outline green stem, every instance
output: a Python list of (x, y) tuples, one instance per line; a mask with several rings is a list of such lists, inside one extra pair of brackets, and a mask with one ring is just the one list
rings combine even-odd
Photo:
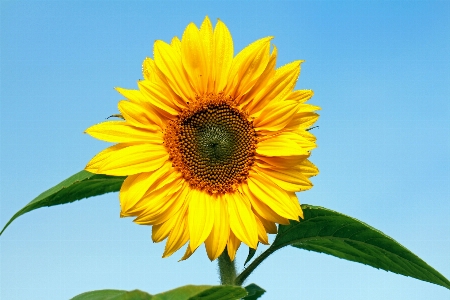
[(231, 260), (228, 254), (227, 248), (225, 248), (225, 249), (218, 259), (219, 271), (221, 285), (235, 285), (235, 281), (237, 273), (236, 270), (235, 261), (231, 261)]
[(269, 247), (267, 250), (260, 255), (241, 273), (236, 277), (235, 281), (235, 285), (241, 286), (243, 283), (259, 264), (271, 254), (277, 250), (279, 249), (277, 248), (273, 248)]

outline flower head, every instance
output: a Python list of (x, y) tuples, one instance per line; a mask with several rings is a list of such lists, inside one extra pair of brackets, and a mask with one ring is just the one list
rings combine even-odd
[(138, 82), (138, 90), (116, 89), (127, 99), (119, 102), (118, 107), (123, 120), (102, 122), (85, 130), (93, 137), (116, 144), (97, 154), (86, 166), (86, 170), (95, 173), (127, 177), (120, 190), (121, 217), (134, 216), (137, 224), (152, 225), (152, 238), (156, 243), (167, 239), (163, 257), (169, 256), (189, 241), (183, 260), (188, 257), (204, 242), (209, 259), (214, 260), (226, 249), (232, 261), (241, 242), (256, 250), (258, 242), (268, 244), (268, 233), (277, 233), (276, 224), (289, 224), (289, 220), (298, 220), (303, 214), (295, 193), (312, 187), (309, 177), (316, 175), (319, 171), (308, 159), (311, 150), (316, 147), (315, 138), (308, 130), (319, 116), (313, 111), (321, 108), (304, 103), (314, 94), (309, 90), (293, 90), (299, 75), (301, 61), (296, 61), (276, 69), (277, 48), (271, 46), (272, 37), (262, 38), (249, 45), (234, 57), (232, 38), (225, 24), (219, 20), (214, 30), (207, 16), (199, 29), (192, 23), (187, 26), (180, 40), (175, 36), (169, 45), (161, 40), (154, 43), (154, 59), (146, 58), (143, 64), (143, 80)]

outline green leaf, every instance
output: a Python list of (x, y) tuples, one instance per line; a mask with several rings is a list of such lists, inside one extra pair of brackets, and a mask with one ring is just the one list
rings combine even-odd
[(205, 285), (199, 286), (191, 285), (187, 285), (159, 294), (153, 295), (137, 290), (132, 291), (114, 290), (102, 290), (87, 292), (72, 298), (72, 300), (233, 300), (240, 299), (248, 294), (244, 288), (237, 286), (213, 286)]
[(191, 300), (233, 300), (240, 299), (248, 294), (246, 290), (239, 286), (230, 286), (232, 285), (226, 286), (214, 286), (188, 299)]
[(304, 213), (304, 219), (299, 222), (290, 221), (290, 225), (280, 225), (277, 235), (272, 245), (252, 262), (235, 280), (236, 285), (242, 284), (255, 268), (265, 259), (274, 252), (283, 247), (289, 245), (299, 248), (331, 255), (344, 259), (369, 265), (376, 268), (408, 276), (439, 285), (450, 289), (450, 281), (410, 251), (388, 236), (361, 221), (334, 211), (324, 208), (304, 204), (302, 208)]
[(256, 252), (256, 249), (250, 248), (249, 246), (249, 252), (247, 257), (244, 263), (244, 266), (252, 259)]
[(16, 213), (8, 222), (4, 227), (0, 233), (0, 236), (13, 220), (22, 215), (33, 210), (43, 207), (69, 203), (85, 198), (100, 195), (111, 192), (119, 191), (123, 182), (126, 177), (120, 177), (94, 174), (83, 170), (84, 171), (79, 172), (46, 191), (41, 194)]
[(83, 293), (74, 297), (70, 300), (146, 300), (155, 299), (154, 297), (142, 291), (138, 290), (129, 291), (117, 290), (99, 290), (93, 291)]
[(272, 247), (279, 248), (289, 245), (299, 248), (331, 255), (344, 259), (361, 263), (377, 268), (411, 277), (443, 286), (450, 289), (450, 281), (410, 251), (388, 236), (368, 225), (356, 219), (325, 208), (307, 205), (302, 205), (305, 219), (298, 222), (292, 220), (290, 225), (280, 225), (278, 233)]
[(248, 293), (248, 296), (247, 296), (242, 299), (249, 300), (255, 300), (257, 299), (265, 293), (266, 291), (257, 285), (253, 283), (245, 287)]

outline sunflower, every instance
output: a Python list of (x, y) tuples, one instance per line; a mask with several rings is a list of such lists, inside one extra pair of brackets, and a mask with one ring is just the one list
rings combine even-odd
[(268, 233), (277, 233), (276, 224), (289, 224), (289, 220), (299, 220), (303, 213), (295, 193), (312, 188), (309, 178), (319, 171), (308, 159), (311, 150), (316, 147), (314, 135), (308, 131), (319, 116), (313, 111), (321, 108), (304, 103), (314, 95), (311, 90), (293, 90), (299, 75), (302, 61), (295, 61), (276, 69), (277, 48), (271, 45), (272, 37), (263, 38), (252, 43), (234, 57), (232, 36), (224, 23), (218, 20), (214, 29), (207, 16), (199, 29), (192, 23), (187, 26), (181, 40), (174, 36), (170, 44), (157, 40), (154, 44), (154, 59), (146, 58), (143, 63), (143, 80), (138, 81), (138, 90), (116, 89), (126, 99), (117, 103), (122, 120), (102, 122), (87, 129), (86, 133), (98, 139), (116, 144), (97, 154), (84, 168), (92, 173), (126, 177), (120, 191), (121, 217), (135, 217), (134, 222), (143, 225), (152, 225), (152, 238), (155, 243), (167, 239), (163, 257), (167, 257), (189, 242), (182, 260), (187, 258), (204, 242), (209, 260), (214, 260), (226, 249), (232, 261), (241, 242), (256, 250), (258, 242), (268, 245)]

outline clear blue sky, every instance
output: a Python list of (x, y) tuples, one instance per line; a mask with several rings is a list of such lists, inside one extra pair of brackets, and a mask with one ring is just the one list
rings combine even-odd
[[(151, 57), (154, 39), (169, 41), (175, 35), (180, 36), (189, 22), (200, 24), (206, 14), (213, 20), (219, 18), (227, 24), (234, 38), (235, 52), (256, 39), (272, 34), (279, 53), (278, 66), (294, 60), (305, 59), (297, 89), (312, 89), (316, 92), (311, 102), (323, 108), (316, 133), (319, 147), (313, 153), (312, 160), (322, 171), (313, 181), (316, 187), (300, 195), (301, 202), (323, 206), (357, 218), (390, 235), (450, 279), (450, 2), (425, 1), (361, 2), (352, 1), (270, 2), (265, 1), (215, 2), (165, 2), (160, 1), (122, 2), (26, 2), (1, 0), (1, 95), (0, 226), (4, 225), (12, 215), (40, 193), (82, 169), (88, 160), (107, 145), (82, 133), (86, 128), (117, 112), (117, 102), (122, 98), (112, 87), (136, 88), (136, 81), (141, 78), (141, 63), (146, 56)], [(139, 289), (155, 293), (187, 284), (217, 284), (216, 263), (210, 263), (203, 248), (185, 262), (177, 262), (183, 253), (178, 253), (167, 259), (160, 259), (165, 243), (153, 244), (150, 238), (152, 228), (133, 224), (131, 219), (120, 219), (118, 197), (116, 193), (61, 206), (36, 210), (17, 219), (0, 238), (1, 264), (0, 299), (67, 299), (85, 291), (99, 289)], [(443, 287), (328, 256), (286, 247), (274, 254), (250, 276), (248, 283), (255, 282), (268, 291), (264, 299), (450, 299), (450, 292)], [(241, 269), (248, 249), (242, 246), (236, 259)]]

